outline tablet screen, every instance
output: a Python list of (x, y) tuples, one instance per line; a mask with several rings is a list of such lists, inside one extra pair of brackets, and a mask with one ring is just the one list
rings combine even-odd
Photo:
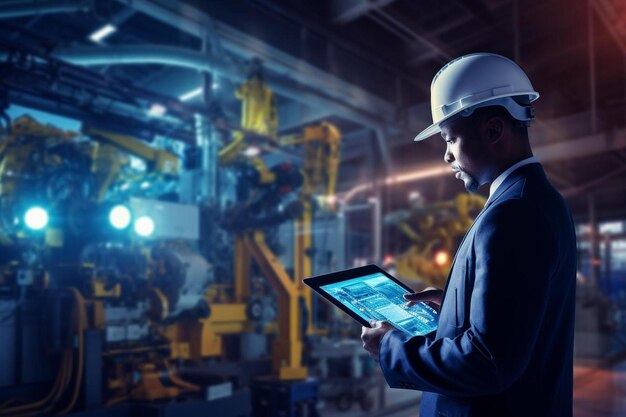
[(382, 273), (375, 273), (360, 277), (319, 286), (320, 288), (367, 322), (373, 319), (378, 321), (385, 320), (389, 322), (398, 329), (412, 335), (425, 335), (437, 329), (437, 312), (426, 304), (420, 302), (409, 308), (403, 295), (410, 292)]

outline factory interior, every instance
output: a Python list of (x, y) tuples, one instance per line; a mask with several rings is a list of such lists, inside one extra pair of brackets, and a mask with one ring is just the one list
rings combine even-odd
[(0, 9), (0, 417), (57, 415), (80, 416), (358, 417), (418, 417), (421, 391), (389, 388), (376, 362), (362, 349), (361, 325), (304, 286), (303, 278), (372, 263), (380, 265), (414, 290), (445, 286), (456, 249), (490, 194), (487, 186), (470, 195), (443, 159), (446, 146), (440, 136), (416, 144), (413, 137), (431, 123), (430, 88), (432, 77), (450, 60), (476, 51), (501, 54), (519, 63), (540, 95), (529, 131), (532, 148), (550, 180), (569, 205), (576, 227), (578, 255), (574, 349), (574, 417), (626, 417), (626, 1), (617, 0), (3, 0)]

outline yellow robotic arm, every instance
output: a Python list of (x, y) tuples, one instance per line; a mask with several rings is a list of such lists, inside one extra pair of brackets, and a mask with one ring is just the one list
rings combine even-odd
[(159, 174), (172, 175), (177, 174), (180, 168), (180, 159), (173, 153), (152, 147), (142, 141), (131, 136), (114, 133), (83, 125), (82, 132), (97, 142), (92, 155), (94, 163), (93, 169), (98, 179), (98, 200), (102, 201), (114, 180), (118, 177), (121, 166), (126, 162), (125, 153), (135, 156), (147, 162), (149, 171)]

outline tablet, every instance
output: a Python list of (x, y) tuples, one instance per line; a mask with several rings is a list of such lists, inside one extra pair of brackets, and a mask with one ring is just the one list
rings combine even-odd
[(437, 330), (438, 313), (425, 303), (420, 302), (411, 307), (407, 307), (407, 301), (403, 298), (403, 294), (412, 293), (411, 289), (376, 265), (365, 266), (303, 279), (303, 282), (323, 297), (352, 317), (364, 326), (371, 327), (370, 320), (387, 321), (397, 328), (411, 335), (424, 335)]

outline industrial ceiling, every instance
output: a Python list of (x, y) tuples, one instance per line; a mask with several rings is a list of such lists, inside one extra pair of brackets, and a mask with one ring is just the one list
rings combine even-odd
[[(138, 90), (147, 101), (151, 94), (172, 98), (167, 106), (177, 107), (183, 121), (185, 108), (203, 107), (203, 102), (219, 101), (225, 117), (238, 120), (238, 103), (232, 94), (255, 58), (261, 60), (266, 81), (278, 96), (281, 131), (288, 132), (322, 119), (330, 119), (342, 128), (344, 135), (343, 162), (339, 188), (345, 192), (370, 179), (374, 168), (380, 178), (436, 169), (419, 182), (401, 182), (389, 193), (391, 205), (401, 204), (408, 191), (418, 189), (429, 199), (446, 198), (464, 190), (449, 172), (435, 168), (443, 166), (443, 142), (435, 138), (417, 145), (411, 141), (416, 132), (429, 123), (429, 90), (431, 78), (446, 61), (470, 52), (486, 51), (502, 54), (518, 61), (542, 96), (536, 104), (537, 120), (531, 129), (531, 143), (553, 182), (567, 198), (578, 221), (586, 221), (591, 198), (599, 220), (626, 217), (626, 2), (619, 0), (370, 0), (325, 0), (321, 1), (289, 0), (178, 1), (156, 0), (73, 0), (39, 1), (1, 1), (0, 6), (0, 39), (4, 45), (16, 45), (93, 70), (104, 79)], [(95, 41), (89, 37), (108, 24), (115, 29), (106, 39)], [(210, 93), (180, 100), (210, 80)]]

